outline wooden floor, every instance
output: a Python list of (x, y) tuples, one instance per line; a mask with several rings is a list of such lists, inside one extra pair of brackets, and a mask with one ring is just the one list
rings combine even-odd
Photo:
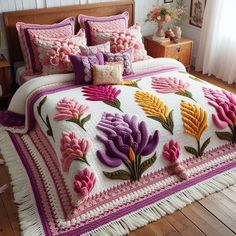
[[(194, 236), (206, 235), (219, 236), (223, 235), (227, 236), (236, 235), (236, 185), (221, 192), (211, 195), (204, 199), (196, 202), (170, 215), (163, 217), (159, 220), (149, 224), (129, 234), (129, 236), (173, 236), (177, 235)], [(4, 193), (0, 195), (0, 236), (7, 236), (20, 235), (20, 229), (17, 216), (17, 209), (14, 203), (12, 190), (10, 186), (10, 180), (7, 168), (4, 166), (0, 166), (0, 186), (7, 183), (10, 187)], [(230, 91), (236, 94), (236, 85), (228, 85), (212, 77), (207, 77), (193, 71), (191, 71), (191, 74)]]

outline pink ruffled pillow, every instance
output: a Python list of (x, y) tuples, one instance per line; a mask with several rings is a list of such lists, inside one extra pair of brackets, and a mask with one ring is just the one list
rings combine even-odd
[(125, 30), (118, 30), (114, 31), (108, 30), (101, 30), (93, 27), (94, 35), (96, 35), (96, 42), (99, 43), (103, 43), (109, 41), (110, 41), (111, 47), (111, 52), (116, 53), (121, 52), (121, 53), (125, 51), (130, 48), (134, 49), (133, 57), (133, 61), (137, 61), (144, 60), (148, 59), (147, 52), (142, 41), (142, 39), (141, 28), (139, 24), (136, 24), (131, 27)]
[(92, 34), (93, 34), (92, 27), (98, 28), (101, 30), (124, 30), (128, 28), (129, 14), (128, 12), (124, 12), (124, 13), (117, 15), (105, 17), (97, 17), (84, 15), (80, 14), (78, 17), (78, 21), (81, 27), (85, 29), (86, 34), (88, 41), (88, 45), (95, 45), (100, 44), (93, 41), (94, 38)]
[(40, 67), (38, 63), (37, 58), (34, 53), (35, 53), (33, 44), (30, 35), (34, 34), (39, 35), (42, 37), (58, 38), (62, 38), (67, 37), (74, 34), (74, 18), (70, 17), (57, 24), (48, 25), (30, 24), (29, 24), (21, 22), (16, 22), (16, 26), (21, 47), (26, 67), (25, 71), (25, 75), (29, 76), (32, 75), (39, 74), (40, 72)]
[(42, 66), (42, 73), (45, 74), (49, 74), (66, 73), (71, 72), (73, 71), (73, 67), (70, 60), (69, 55), (80, 55), (81, 53), (80, 49), (79, 48), (80, 45), (86, 45), (86, 39), (84, 31), (82, 31), (78, 35), (67, 38), (54, 40), (49, 40), (35, 39), (35, 42), (34, 42), (37, 47), (39, 55), (39, 60)]

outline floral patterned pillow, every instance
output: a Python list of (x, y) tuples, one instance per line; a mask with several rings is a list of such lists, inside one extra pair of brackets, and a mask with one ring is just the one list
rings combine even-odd
[(86, 45), (86, 39), (84, 31), (82, 34), (76, 35), (68, 38), (53, 40), (51, 40), (35, 39), (35, 42), (34, 42), (37, 47), (39, 55), (39, 60), (42, 65), (42, 73), (45, 74), (49, 74), (66, 73), (71, 72), (73, 71), (73, 67), (70, 60), (69, 55), (77, 55), (81, 53), (79, 47), (81, 45)]
[(122, 53), (104, 53), (105, 64), (107, 62), (109, 62), (109, 64), (113, 64), (110, 62), (123, 62), (123, 75), (129, 75), (134, 73), (132, 67), (131, 56), (132, 58), (133, 49), (131, 48), (126, 51)]
[(115, 53), (119, 52), (123, 52), (130, 48), (134, 48), (133, 59), (135, 61), (145, 60), (148, 59), (147, 52), (142, 41), (142, 39), (141, 28), (139, 24), (136, 24), (126, 30), (118, 30), (114, 31), (105, 30), (101, 30), (97, 28), (93, 28), (94, 34), (92, 35), (96, 35), (96, 42), (99, 43), (103, 43), (109, 41), (110, 41), (111, 48), (111, 52)]

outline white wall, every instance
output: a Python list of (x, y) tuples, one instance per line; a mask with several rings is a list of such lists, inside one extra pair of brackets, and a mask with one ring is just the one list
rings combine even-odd
[[(91, 3), (108, 2), (113, 0), (0, 0), (0, 31), (3, 31), (4, 36), (3, 39), (2, 48), (0, 52), (6, 55), (7, 57), (7, 46), (4, 29), (3, 24), (2, 16), (1, 12), (31, 9), (47, 7), (64, 6), (66, 5), (83, 4)], [(145, 19), (148, 12), (149, 12), (153, 5), (157, 4), (158, 2), (162, 4), (163, 0), (136, 0), (135, 3), (135, 10), (136, 22), (138, 22), (142, 27), (142, 31), (143, 35), (149, 35), (154, 33), (156, 27), (154, 23), (145, 23)]]
[[(196, 58), (199, 45), (201, 30), (202, 29), (189, 24), (189, 21), (186, 22), (182, 23), (181, 26), (183, 35), (192, 39), (193, 39), (193, 50), (192, 61), (192, 65), (195, 65)], [(187, 8), (187, 12), (190, 13), (191, 0), (184, 0), (184, 4), (185, 4)]]

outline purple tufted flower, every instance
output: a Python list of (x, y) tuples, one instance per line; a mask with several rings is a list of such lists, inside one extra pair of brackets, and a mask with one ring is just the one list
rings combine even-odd
[(223, 90), (222, 91), (205, 88), (203, 88), (203, 92), (204, 92), (206, 98), (208, 98), (208, 103), (214, 107), (216, 109), (217, 113), (212, 115), (212, 118), (215, 124), (219, 129), (223, 129), (227, 127), (228, 126), (235, 126), (236, 124), (236, 100), (235, 96), (231, 93)]
[[(101, 162), (108, 166), (113, 167), (117, 167), (129, 159), (134, 159), (134, 154), (137, 158), (137, 156), (146, 156), (154, 152), (158, 144), (159, 140), (159, 132), (160, 131), (156, 130), (153, 135), (149, 135), (145, 121), (138, 122), (137, 116), (129, 116), (128, 114), (122, 115), (118, 114), (104, 113), (101, 120), (97, 126), (98, 129), (104, 132), (106, 136), (97, 135), (98, 140), (100, 140), (104, 144), (106, 148), (106, 152), (101, 151), (97, 151), (97, 155)], [(132, 152), (132, 158), (130, 157)]]
[(96, 183), (96, 178), (93, 172), (91, 171), (87, 168), (86, 168), (82, 170), (79, 170), (77, 174), (75, 175), (74, 180), (74, 190), (79, 196), (80, 197), (85, 197), (91, 192), (94, 187)]

